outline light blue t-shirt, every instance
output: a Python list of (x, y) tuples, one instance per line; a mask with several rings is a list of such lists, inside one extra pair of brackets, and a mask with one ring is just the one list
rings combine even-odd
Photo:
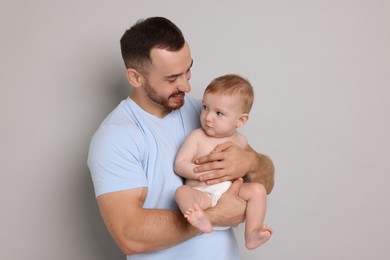
[[(175, 156), (181, 144), (189, 133), (195, 129), (200, 127), (199, 118), (201, 107), (200, 101), (186, 96), (184, 106), (178, 110), (174, 110), (164, 118), (158, 118), (144, 111), (132, 100), (128, 98), (120, 103), (107, 117), (93, 136), (90, 146), (88, 162), (92, 177), (96, 196), (106, 193), (142, 187), (148, 187), (148, 193), (143, 208), (153, 208), (179, 210), (174, 198), (175, 190), (183, 183), (183, 179), (174, 173), (173, 168)], [(127, 256), (128, 260), (152, 259), (161, 260), (168, 259), (209, 260), (234, 260), (239, 259), (238, 247), (232, 229), (221, 231), (214, 231), (209, 234), (201, 235), (173, 247), (152, 253), (131, 256)]]

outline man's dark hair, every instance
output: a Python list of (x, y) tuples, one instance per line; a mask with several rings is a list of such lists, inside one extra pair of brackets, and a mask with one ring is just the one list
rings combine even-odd
[(180, 29), (173, 23), (169, 20), (163, 17), (151, 17), (146, 19), (142, 19), (125, 32), (120, 41), (121, 51), (126, 68), (132, 68), (146, 73), (148, 67), (151, 63), (150, 51), (154, 48), (158, 48), (165, 49), (169, 51), (176, 51), (181, 49), (185, 43), (184, 37)]

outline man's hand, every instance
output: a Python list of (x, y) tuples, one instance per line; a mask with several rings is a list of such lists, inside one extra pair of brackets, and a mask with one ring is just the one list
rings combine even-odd
[(240, 188), (243, 183), (242, 177), (233, 182), (231, 187), (226, 191), (218, 201), (217, 205), (207, 210), (206, 212), (213, 226), (229, 226), (236, 227), (245, 220), (246, 201), (239, 197), (238, 194)]
[(205, 181), (209, 185), (219, 183), (223, 181), (232, 180), (243, 177), (250, 169), (252, 163), (255, 159), (255, 154), (242, 148), (231, 142), (227, 142), (216, 146), (213, 151), (209, 154), (205, 156), (199, 158), (194, 162), (200, 166), (194, 168), (194, 173), (200, 173), (210, 171), (209, 173), (206, 173), (199, 176), (199, 181)]

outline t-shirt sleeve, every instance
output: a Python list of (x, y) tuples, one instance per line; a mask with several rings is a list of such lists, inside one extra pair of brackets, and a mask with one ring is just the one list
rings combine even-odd
[(142, 165), (142, 152), (138, 143), (143, 139), (138, 136), (136, 131), (131, 131), (128, 127), (107, 125), (100, 128), (94, 135), (91, 141), (88, 158), (88, 164), (91, 174), (94, 186), (96, 197), (106, 193), (130, 189), (142, 187), (147, 187), (147, 182), (146, 177)]

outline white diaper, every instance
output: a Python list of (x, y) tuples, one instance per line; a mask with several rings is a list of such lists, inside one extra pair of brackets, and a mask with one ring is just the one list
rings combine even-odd
[(194, 187), (194, 189), (207, 193), (210, 197), (211, 199), (212, 207), (214, 207), (217, 203), (220, 198), (224, 192), (226, 192), (230, 187), (232, 183), (231, 181), (227, 181), (211, 185)]

